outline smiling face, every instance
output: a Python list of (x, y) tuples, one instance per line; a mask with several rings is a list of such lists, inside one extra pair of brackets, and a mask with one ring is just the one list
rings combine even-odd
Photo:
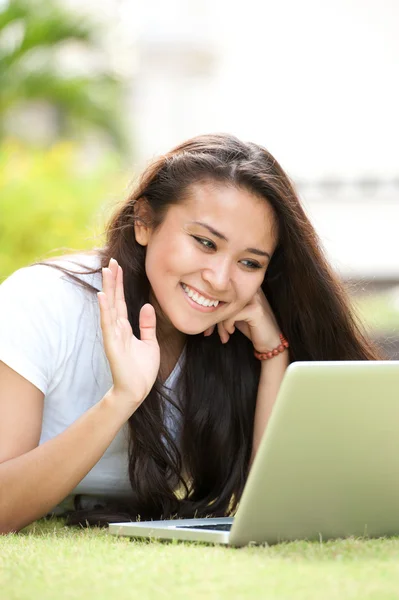
[(136, 240), (147, 247), (146, 258), (146, 271), (155, 301), (157, 316), (178, 331), (187, 334), (197, 334), (203, 332), (209, 327), (234, 315), (247, 305), (262, 284), (269, 261), (277, 243), (277, 234), (273, 210), (265, 200), (244, 189), (222, 184), (208, 182), (191, 186), (186, 199), (178, 204), (170, 206), (162, 223), (155, 230), (137, 223), (135, 227)]

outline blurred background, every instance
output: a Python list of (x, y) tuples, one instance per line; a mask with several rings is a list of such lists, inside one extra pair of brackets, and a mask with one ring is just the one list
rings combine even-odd
[(347, 284), (358, 313), (388, 356), (399, 358), (399, 35), (399, 3), (395, 0), (301, 0), (246, 0), (245, 4), (225, 0), (100, 0), (0, 0), (0, 282), (16, 269), (38, 259), (74, 249), (100, 247), (104, 224), (116, 203), (124, 199), (140, 170), (156, 155), (196, 134), (225, 131), (266, 146), (290, 175), (334, 267)]

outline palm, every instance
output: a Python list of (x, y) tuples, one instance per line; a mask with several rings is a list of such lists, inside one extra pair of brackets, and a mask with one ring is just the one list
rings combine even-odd
[[(107, 356), (110, 363), (114, 384), (122, 392), (133, 393), (141, 398), (145, 398), (152, 387), (159, 371), (160, 353), (158, 342), (154, 339), (141, 340), (135, 337), (129, 322), (126, 318), (122, 317), (116, 325), (112, 339), (108, 341), (106, 348)], [(142, 308), (141, 324), (151, 322), (151, 327), (155, 327), (155, 315), (151, 314), (152, 307), (148, 305)]]
[(103, 334), (104, 348), (110, 365), (115, 391), (132, 399), (132, 409), (147, 396), (153, 385), (159, 371), (160, 359), (160, 351), (156, 336), (156, 320), (154, 308), (148, 303), (141, 308), (139, 322), (141, 339), (135, 337), (127, 317), (127, 309), (124, 297), (122, 268), (118, 266), (116, 261), (111, 260), (109, 268), (103, 270), (103, 292), (98, 294), (100, 306), (101, 325)]
[[(250, 339), (255, 348), (263, 347), (265, 340), (265, 335), (268, 335), (268, 332), (272, 332), (272, 337), (275, 337), (275, 331), (278, 331), (278, 326), (275, 317), (268, 301), (261, 287), (246, 308), (248, 315), (246, 320), (235, 321), (234, 326), (241, 331), (244, 335)], [(262, 326), (258, 325), (262, 322)]]

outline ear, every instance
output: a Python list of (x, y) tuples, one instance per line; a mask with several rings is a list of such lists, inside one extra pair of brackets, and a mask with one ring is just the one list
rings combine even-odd
[(135, 204), (134, 209), (134, 229), (136, 241), (143, 246), (147, 246), (152, 233), (151, 218), (150, 208), (145, 198), (139, 198)]

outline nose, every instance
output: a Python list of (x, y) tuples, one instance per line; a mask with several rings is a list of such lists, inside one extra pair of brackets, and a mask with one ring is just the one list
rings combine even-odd
[(216, 291), (223, 292), (230, 288), (232, 275), (232, 268), (233, 266), (230, 259), (226, 256), (222, 257), (211, 256), (206, 268), (203, 269), (202, 276), (205, 281)]

